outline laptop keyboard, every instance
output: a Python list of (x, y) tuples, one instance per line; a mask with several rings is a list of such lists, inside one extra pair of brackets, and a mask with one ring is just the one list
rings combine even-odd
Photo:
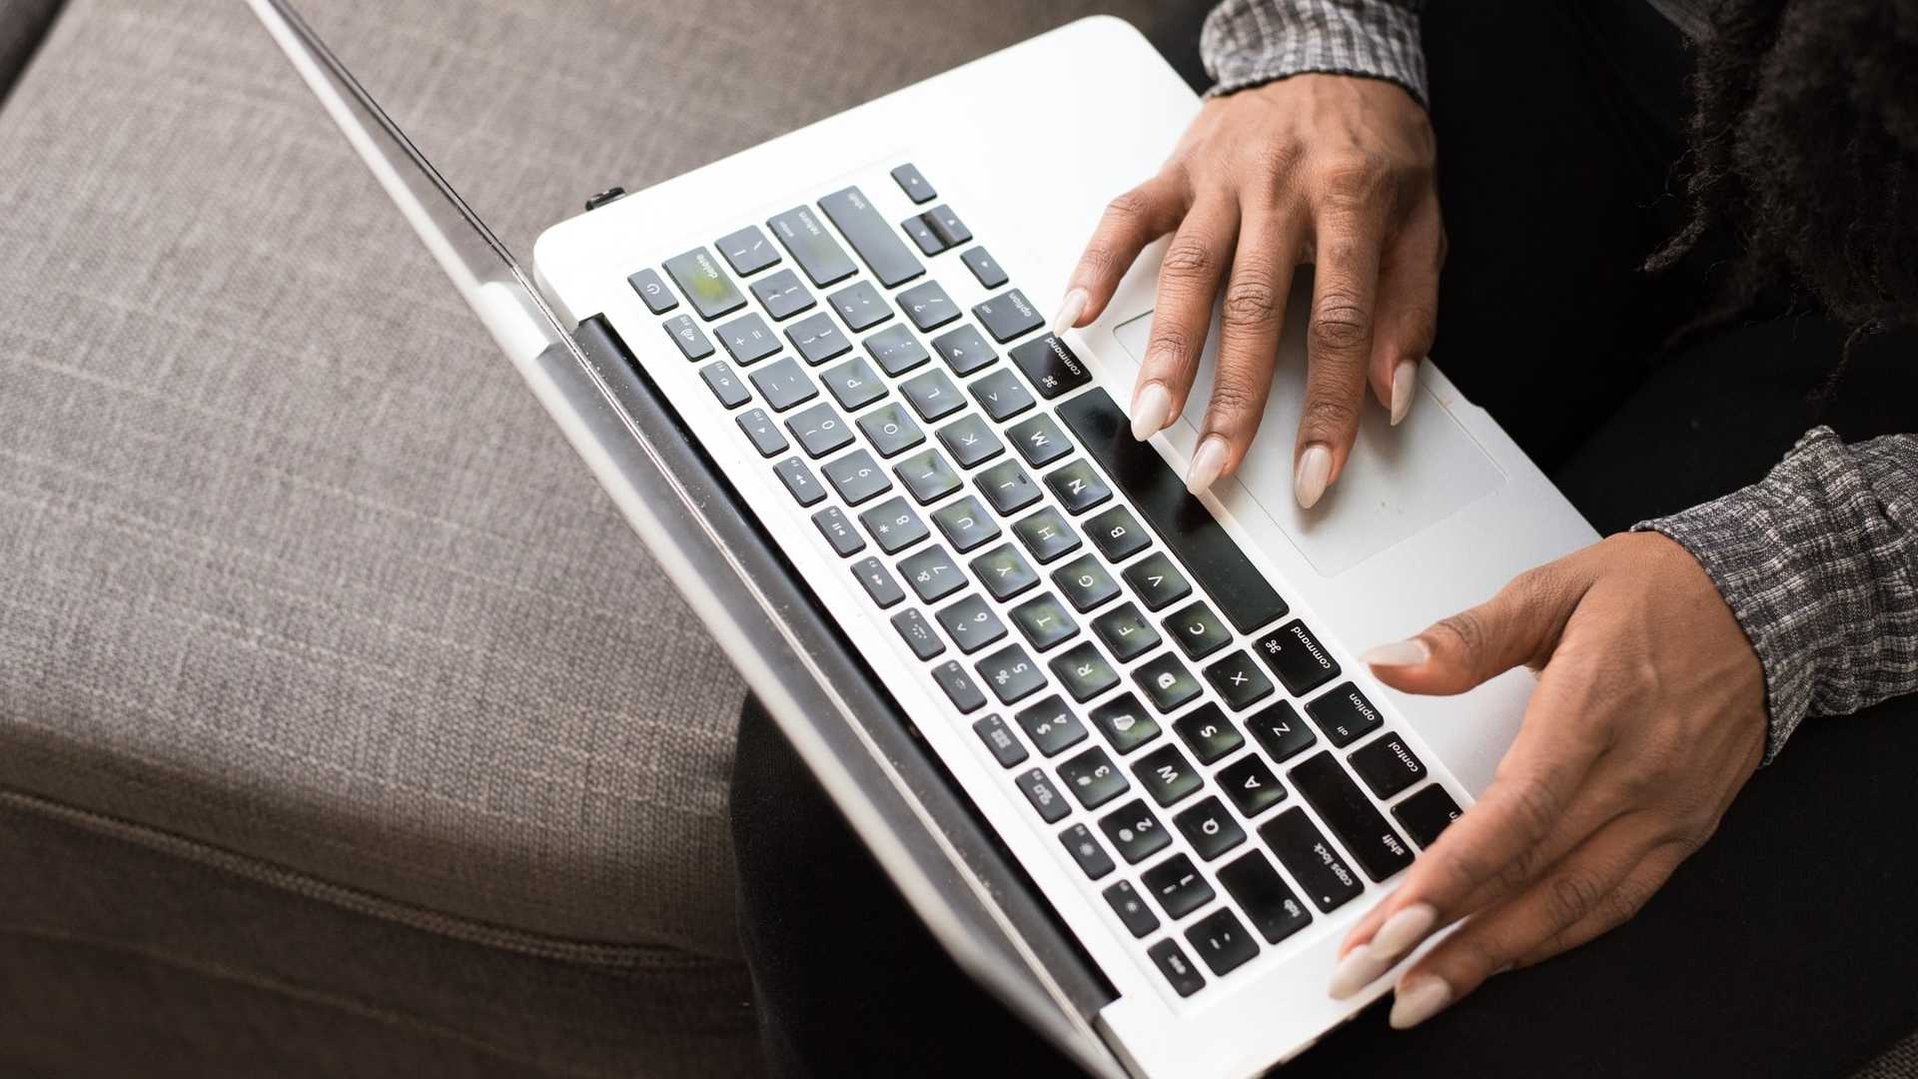
[[(1400, 871), (1458, 815), (1460, 808), (1319, 640), (1152, 446), (1131, 439), (1127, 417), (1025, 295), (917, 167), (902, 163), (889, 174), (917, 213), (889, 221), (855, 185), (665, 260), (628, 280), (743, 436), (738, 450), (761, 459), (858, 582), (873, 609), (840, 616), (885, 618), (1081, 876), (1173, 993), (1189, 998)], [(987, 297), (964, 308), (948, 289)]]

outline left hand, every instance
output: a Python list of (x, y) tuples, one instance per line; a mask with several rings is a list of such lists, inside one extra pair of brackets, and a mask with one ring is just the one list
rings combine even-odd
[(1409, 693), (1460, 693), (1522, 662), (1541, 672), (1519, 734), (1482, 796), (1414, 864), (1399, 887), (1357, 925), (1343, 944), (1332, 994), (1347, 996), (1382, 975), (1432, 933), (1462, 919), (1465, 924), (1413, 964), (1397, 983), (1391, 1025), (1410, 1027), (1463, 997), (1505, 968), (1531, 965), (1586, 942), (1633, 916), (1685, 858), (1704, 843), (1763, 757), (1767, 719), (1763, 670), (1750, 644), (1708, 575), (1681, 545), (1656, 533), (1621, 534), (1520, 576), (1487, 603), (1438, 623), (1414, 639), (1375, 649), (1365, 656), (1382, 682)]

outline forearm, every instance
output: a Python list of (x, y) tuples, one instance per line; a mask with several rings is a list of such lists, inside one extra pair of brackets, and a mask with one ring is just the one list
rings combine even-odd
[(1402, 86), (1422, 104), (1427, 102), (1424, 60), (1420, 42), (1418, 14), (1425, 0), (1226, 0), (1211, 11), (1202, 30), (1201, 51), (1207, 71), (1216, 80), (1210, 94), (1224, 94), (1295, 74), (1314, 72), (1359, 75), (1387, 80)]

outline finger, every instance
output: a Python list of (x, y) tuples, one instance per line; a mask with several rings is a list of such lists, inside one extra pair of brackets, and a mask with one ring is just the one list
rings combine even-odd
[(1145, 246), (1177, 227), (1189, 204), (1184, 180), (1176, 173), (1164, 172), (1114, 198), (1107, 206), (1068, 280), (1066, 297), (1050, 328), (1056, 334), (1096, 319), (1110, 301), (1118, 285)]
[(1584, 592), (1583, 579), (1552, 564), (1519, 574), (1488, 602), (1443, 619), (1411, 639), (1374, 647), (1358, 657), (1387, 685), (1406, 692), (1424, 694), (1454, 694), (1464, 692), (1520, 664), (1541, 667), (1557, 645), (1562, 631)]
[(1667, 842), (1653, 851), (1615, 887), (1611, 894), (1578, 921), (1513, 960), (1510, 964), (1515, 968), (1527, 967), (1579, 947), (1629, 920), (1639, 912), (1656, 892), (1662, 888), (1693, 849), (1681, 843)]
[(1383, 214), (1364, 201), (1320, 212), (1315, 238), (1316, 266), (1312, 307), (1307, 327), (1308, 373), (1304, 408), (1295, 447), (1295, 498), (1303, 508), (1314, 506), (1344, 466), (1356, 433), (1372, 339), (1384, 229)]
[(1279, 210), (1247, 206), (1221, 307), (1221, 333), (1217, 369), (1199, 444), (1187, 477), (1188, 490), (1198, 495), (1220, 477), (1236, 471), (1259, 426), (1270, 391), (1285, 303), (1300, 250), (1297, 226)]
[(1412, 215), (1386, 250), (1380, 273), (1377, 314), (1367, 372), (1369, 384), (1382, 405), (1388, 408), (1393, 426), (1401, 422), (1409, 410), (1415, 393), (1418, 365), (1431, 349), (1435, 336), (1439, 276), (1443, 253), (1443, 235), (1436, 198), (1429, 198)]
[(1162, 264), (1146, 352), (1135, 386), (1131, 411), (1133, 435), (1140, 439), (1149, 438), (1183, 411), (1210, 325), (1213, 302), (1225, 267), (1231, 256), (1240, 221), (1237, 201), (1229, 196), (1213, 196), (1197, 199), (1169, 243)]

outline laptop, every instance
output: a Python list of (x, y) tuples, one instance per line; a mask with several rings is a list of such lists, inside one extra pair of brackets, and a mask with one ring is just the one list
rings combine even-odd
[(1198, 107), (1193, 93), (1134, 29), (1110, 17), (1081, 20), (646, 190), (605, 193), (539, 236), (530, 268), (514, 258), (283, 0), (248, 0), (330, 114), (913, 909), (961, 967), (1093, 1075), (1165, 1078), (1255, 1075), (1294, 1056), (1390, 988), (1386, 980), (1343, 1002), (1325, 993), (1340, 939), (1486, 783), (1515, 732), (1533, 679), (1517, 670), (1457, 698), (1410, 698), (1376, 683), (1354, 654), (1484, 599), (1517, 572), (1593, 541), (1596, 534), (1499, 427), (1428, 364), (1408, 418), (1396, 429), (1370, 408), (1340, 485), (1309, 512), (1292, 500), (1290, 458), (1304, 385), (1301, 327), (1289, 327), (1261, 437), (1240, 473), (1196, 499), (1182, 486), (1216, 357), (1210, 346), (1184, 418), (1146, 444), (1131, 439), (1124, 411), (1148, 331), (1161, 247), (1148, 249), (1097, 323), (1054, 337), (1044, 323), (1103, 204), (1157, 165)]

